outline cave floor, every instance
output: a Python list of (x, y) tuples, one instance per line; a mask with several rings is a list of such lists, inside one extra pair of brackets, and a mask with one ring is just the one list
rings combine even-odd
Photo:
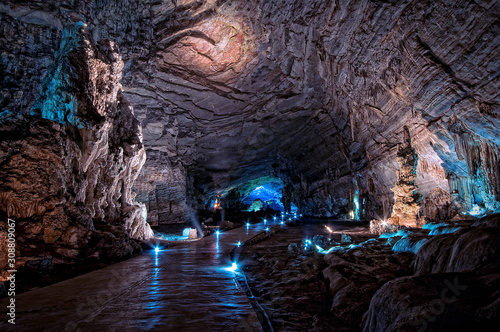
[[(333, 221), (306, 221), (296, 225), (288, 226), (281, 231), (259, 243), (241, 249), (239, 258), (241, 262), (252, 293), (266, 312), (275, 331), (352, 331), (357, 329), (351, 326), (345, 326), (335, 320), (331, 312), (332, 301), (327, 282), (323, 276), (322, 272), (327, 266), (322, 254), (305, 255), (288, 251), (289, 244), (294, 243), (300, 248), (304, 239), (312, 239), (314, 235), (320, 234), (331, 238), (340, 243), (342, 233), (349, 235), (355, 243), (361, 242), (373, 237), (370, 233), (368, 225)], [(333, 230), (332, 235), (325, 229), (326, 224)]]
[[(5, 331), (13, 327), (17, 330), (92, 331), (131, 331), (144, 330), (167, 331), (261, 331), (262, 329), (248, 299), (234, 278), (234, 273), (224, 269), (232, 264), (228, 254), (238, 241), (245, 241), (263, 230), (263, 224), (254, 224), (248, 229), (244, 227), (222, 233), (217, 241), (217, 236), (212, 236), (163, 250), (156, 255), (153, 250), (134, 258), (84, 275), (42, 288), (36, 289), (16, 296), (16, 326), (0, 321), (0, 330)], [(1, 306), (7, 305), (8, 298), (0, 301)]]

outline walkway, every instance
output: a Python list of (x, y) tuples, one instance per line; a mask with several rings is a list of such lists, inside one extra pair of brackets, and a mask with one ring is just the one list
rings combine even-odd
[[(0, 318), (0, 331), (138, 331), (143, 330), (168, 331), (262, 331), (261, 327), (248, 299), (240, 289), (234, 278), (234, 273), (223, 268), (231, 266), (228, 254), (236, 243), (251, 238), (265, 227), (260, 224), (225, 232), (218, 236), (209, 236), (198, 241), (163, 250), (156, 254), (152, 251), (137, 257), (66, 281), (18, 295), (16, 299), (16, 325), (7, 324), (7, 316)], [(9, 300), (4, 298), (0, 303), (3, 313)]]

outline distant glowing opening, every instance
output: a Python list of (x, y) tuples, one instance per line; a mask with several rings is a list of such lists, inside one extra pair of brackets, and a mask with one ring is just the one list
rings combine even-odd
[[(284, 211), (284, 206), (282, 202), (283, 182), (278, 178), (267, 177), (255, 180), (255, 187), (249, 186), (251, 190), (246, 192), (248, 194), (243, 193), (243, 203), (248, 207), (248, 211), (254, 212), (270, 208), (277, 211)], [(297, 211), (297, 207), (292, 202), (291, 206), (292, 212)]]

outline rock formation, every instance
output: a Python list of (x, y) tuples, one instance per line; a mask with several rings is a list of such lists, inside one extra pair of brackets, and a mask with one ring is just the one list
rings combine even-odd
[(397, 156), (397, 160), (399, 167), (397, 174), (397, 181), (395, 185), (392, 189), (394, 193), (394, 203), (391, 218), (388, 219), (389, 222), (396, 225), (414, 227), (420, 224), (418, 219), (419, 215), (421, 195), (417, 193), (417, 188), (415, 184), (416, 176), (416, 172), (418, 161), (418, 155), (411, 143), (411, 139), (408, 127), (404, 126), (404, 142), (398, 147)]
[(500, 266), (499, 225), (500, 215), (496, 214), (477, 222), (473, 227), (460, 230), (452, 234), (435, 235), (428, 240), (417, 253), (414, 266), (414, 274), (389, 281), (377, 290), (371, 299), (368, 311), (364, 315), (364, 331), (384, 331), (425, 330), (430, 331), (479, 329), (485, 331), (493, 331), (498, 327), (500, 302), (500, 295), (498, 291)]
[[(134, 116), (132, 108), (122, 94), (120, 82), (123, 65), (117, 47), (111, 42), (101, 41), (98, 45), (94, 45), (83, 22), (77, 22), (64, 28), (60, 46), (41, 85), (40, 94), (28, 115), (9, 110), (1, 112), (0, 141), (0, 212), (2, 216), (2, 236), (8, 231), (3, 223), (6, 217), (16, 220), (17, 260), (21, 265), (42, 255), (51, 258), (55, 264), (93, 259), (116, 259), (130, 256), (134, 251), (140, 250), (140, 244), (132, 239), (147, 239), (153, 234), (147, 222), (144, 207), (133, 199), (132, 186), (145, 161), (145, 156), (140, 123)], [(4, 268), (7, 262), (1, 259), (0, 269)]]

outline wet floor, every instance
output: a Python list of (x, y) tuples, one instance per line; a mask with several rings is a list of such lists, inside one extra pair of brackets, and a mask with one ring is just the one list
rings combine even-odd
[[(235, 280), (233, 272), (225, 269), (232, 265), (228, 254), (238, 241), (245, 241), (263, 230), (266, 226), (261, 224), (240, 228), (160, 251), (156, 254), (152, 251), (132, 259), (68, 280), (46, 287), (21, 294), (16, 297), (16, 325), (7, 324), (7, 315), (0, 320), (0, 330), (33, 331), (134, 331), (143, 330), (166, 331), (262, 331), (261, 326), (247, 298)], [(1, 308), (6, 308), (9, 299), (0, 300)]]

